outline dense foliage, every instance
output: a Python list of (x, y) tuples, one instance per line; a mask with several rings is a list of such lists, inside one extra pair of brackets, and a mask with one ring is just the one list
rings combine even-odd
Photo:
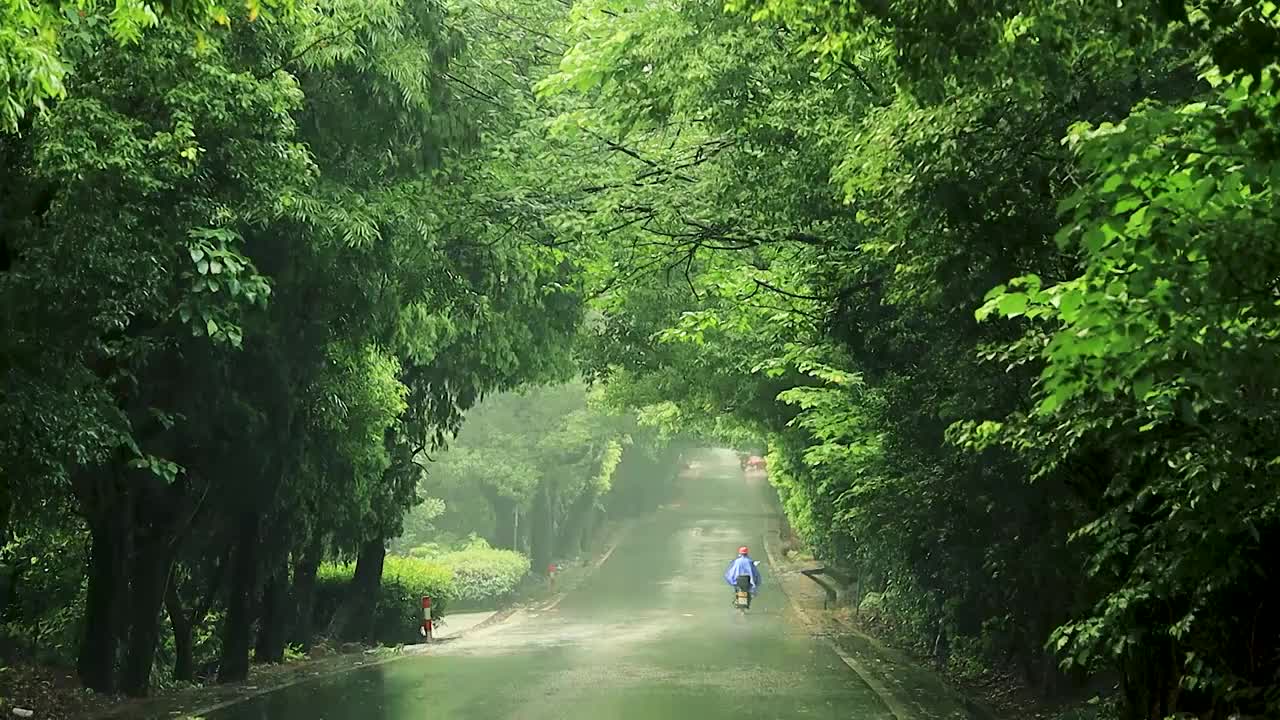
[(515, 551), (492, 548), (482, 541), (477, 541), (462, 549), (443, 554), (435, 560), (453, 571), (454, 589), (451, 599), (455, 605), (463, 607), (492, 607), (511, 596), (530, 572), (530, 562), (528, 557)]
[[(1276, 108), (1280, 12), (1272, 1), (951, 3), (896, 0), (508, 0), (312, 0), (223, 7), (209, 3), (48, 2), (0, 5), (0, 495), (0, 588), (16, 587), (4, 619), (43, 648), (74, 648), (89, 687), (145, 693), (159, 647), (189, 679), (198, 647), (217, 647), (224, 680), (313, 636), (317, 583), (326, 587), (325, 629), (344, 638), (373, 638), (377, 606), (397, 628), (403, 602), (378, 602), (390, 541), (397, 552), (441, 559), (472, 533), (530, 555), (533, 569), (579, 552), (607, 514), (657, 498), (675, 431), (768, 447), (770, 475), (793, 526), (821, 557), (848, 570), (876, 607), (944, 664), (1009, 669), (1048, 698), (1108, 687), (1125, 720), (1280, 714), (1280, 604), (1268, 560), (1280, 537), (1276, 444), (1280, 253), (1273, 247), (1279, 130)], [(29, 599), (57, 586), (86, 613), (68, 623)], [(581, 375), (593, 380), (489, 398), (448, 452), (440, 452), (485, 395)], [(463, 584), (500, 594), (518, 569), (506, 560)], [(403, 600), (446, 577), (396, 581)], [(352, 563), (349, 579), (320, 574), (324, 562)]]
[[(645, 473), (672, 460), (679, 448), (638, 423), (633, 414), (601, 408), (598, 395), (578, 382), (492, 396), (474, 408), (453, 445), (436, 456), (420, 486), (420, 494), (432, 499), (406, 517), (407, 529), (391, 549), (446, 561), (455, 554), (464, 557), (478, 544), (465, 538), (479, 533), (479, 542), (528, 554), (539, 574), (555, 561), (575, 558), (588, 548), (609, 517), (653, 505), (652, 500), (636, 502), (626, 486), (635, 483), (661, 484), (662, 475)], [(441, 554), (453, 545), (462, 545), (461, 553)]]
[[(11, 132), (30, 120), (30, 111), (44, 109), (50, 102), (66, 97), (66, 81), (75, 64), (92, 61), (76, 52), (81, 46), (110, 40), (123, 44), (137, 41), (147, 29), (166, 23), (190, 31), (193, 38), (200, 37), (204, 30), (229, 25), (232, 19), (222, 6), (210, 0), (114, 0), (110, 2), (95, 0), (6, 0), (0, 7), (0, 129)], [(246, 20), (252, 23), (263, 10), (289, 10), (293, 4), (287, 0), (281, 2), (245, 0)]]
[(603, 291), (590, 361), (615, 397), (671, 424), (754, 433), (769, 440), (771, 475), (795, 527), (829, 560), (843, 564), (911, 623), (931, 653), (1015, 668), (1045, 693), (1071, 690), (1090, 678), (1116, 686), (1124, 718), (1280, 712), (1280, 629), (1268, 560), (1279, 530), (1274, 450), (1276, 251), (1269, 241), (1277, 125), (1272, 111), (1280, 19), (1273, 3), (946, 3), (768, 0), (643, 2), (585, 0), (576, 3), (561, 71), (539, 83), (544, 94), (577, 102), (560, 116), (562, 136), (613, 151), (588, 175), (552, 189), (570, 200), (562, 213), (596, 241), (589, 271)]
[[(404, 644), (416, 641), (422, 621), (421, 597), (433, 598), (432, 616), (437, 618), (445, 615), (457, 593), (454, 569), (440, 562), (414, 558), (389, 556), (384, 566), (382, 581), (377, 591), (374, 615), (370, 623), (370, 639), (388, 645)], [(338, 617), (349, 593), (355, 572), (354, 563), (322, 565), (316, 579), (314, 623), (322, 629)]]
[[(485, 394), (568, 374), (568, 345), (581, 314), (582, 296), (573, 285), (574, 261), (532, 221), (517, 238), (506, 231), (510, 209), (520, 205), (489, 163), (502, 144), (486, 133), (492, 112), (468, 92), (493, 82), (471, 58), (494, 52), (474, 29), (492, 27), (435, 2), (294, 2), (273, 18), (243, 6), (217, 32), (204, 32), (197, 3), (180, 3), (192, 16), (122, 36), (119, 13), (142, 3), (39, 3), (23, 22), (52, 23), (63, 86), (21, 96), (9, 109), (44, 99), (44, 112), (26, 116), (20, 133), (0, 136), (4, 183), (0, 193), (0, 427), (0, 538), (20, 599), (40, 588), (41, 561), (58, 544), (89, 548), (57, 567), (74, 578), (76, 556), (87, 561), (87, 581), (64, 586), (81, 678), (92, 689), (146, 693), (158, 652), (174, 646), (174, 677), (192, 679), (199, 640), (216, 628), (219, 679), (242, 679), (251, 659), (280, 660), (287, 642), (310, 642), (317, 569), (325, 558), (356, 560), (354, 581), (330, 628), (340, 638), (370, 638), (387, 541), (399, 533), (429, 453), (456, 432), (465, 411)], [(24, 628), (50, 622), (39, 608), (15, 607), (8, 614)], [(5, 22), (21, 43), (49, 40), (44, 30)], [(115, 41), (67, 29), (113, 23)], [(8, 49), (31, 56), (30, 43)], [(46, 15), (65, 6), (65, 20)]]

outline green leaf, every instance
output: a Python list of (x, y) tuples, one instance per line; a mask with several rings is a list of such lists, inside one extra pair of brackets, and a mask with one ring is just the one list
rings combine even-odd
[(1093, 227), (1086, 231), (1083, 236), (1082, 241), (1085, 248), (1090, 254), (1098, 254), (1108, 242), (1107, 237), (1102, 228), (1098, 227)]
[(1141, 197), (1134, 195), (1130, 195), (1116, 202), (1113, 208), (1113, 212), (1118, 215), (1126, 214), (1142, 205), (1144, 201)]
[(1054, 239), (1055, 244), (1060, 248), (1064, 249), (1071, 244), (1072, 238), (1078, 228), (1076, 224), (1072, 224), (1061, 227), (1055, 234)]
[(1084, 301), (1084, 293), (1077, 289), (1064, 290), (1059, 296), (1058, 307), (1058, 314), (1062, 317), (1062, 321), (1069, 324), (1075, 322), (1080, 315), (1080, 308)]
[(1133, 383), (1133, 392), (1136, 399), (1140, 401), (1145, 400), (1152, 390), (1154, 383), (1152, 376), (1148, 374), (1144, 374), (1135, 379)]
[(1028, 298), (1026, 294), (1022, 293), (1009, 293), (1002, 296), (998, 302), (998, 308), (1000, 313), (1006, 317), (1011, 318), (1017, 317), (1025, 313), (1028, 305)]

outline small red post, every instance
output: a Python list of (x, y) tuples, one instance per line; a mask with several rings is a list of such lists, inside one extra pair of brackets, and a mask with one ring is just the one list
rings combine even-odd
[(432, 641), (433, 623), (431, 614), (432, 602), (430, 596), (422, 596), (422, 602), (423, 616), (421, 633), (427, 642)]
[(555, 579), (558, 566), (556, 563), (551, 563), (547, 569), (548, 576), (551, 590), (555, 590)]

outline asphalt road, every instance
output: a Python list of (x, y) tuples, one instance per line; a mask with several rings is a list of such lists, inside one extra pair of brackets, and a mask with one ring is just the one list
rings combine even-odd
[[(427, 654), (285, 688), (206, 715), (207, 720), (499, 720), (650, 720), (685, 717), (692, 720), (802, 718), (880, 720), (894, 717), (873, 691), (853, 674), (824, 642), (810, 637), (792, 614), (771, 575), (761, 544), (768, 520), (759, 496), (762, 488), (746, 480), (731, 456), (721, 456), (722, 463), (704, 466), (700, 476), (683, 480), (678, 503), (635, 525), (593, 575), (550, 610), (518, 614), (504, 624), (442, 644)], [(764, 572), (763, 591), (746, 617), (731, 608), (731, 592), (721, 575), (742, 544), (750, 545)]]

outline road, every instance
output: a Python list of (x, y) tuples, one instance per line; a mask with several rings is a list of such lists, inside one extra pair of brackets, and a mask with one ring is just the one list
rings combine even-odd
[[(721, 464), (705, 467), (699, 477), (682, 480), (679, 501), (634, 526), (603, 565), (552, 610), (518, 615), (502, 625), (434, 647), (431, 653), (286, 688), (206, 715), (207, 720), (497, 720), (656, 720), (670, 718), (754, 720), (785, 718), (892, 720), (893, 714), (824, 642), (808, 636), (773, 583), (761, 543), (769, 520), (761, 500), (762, 489), (747, 482), (730, 455)], [(746, 618), (730, 607), (731, 592), (720, 576), (742, 544), (750, 545), (764, 572), (764, 589)]]

